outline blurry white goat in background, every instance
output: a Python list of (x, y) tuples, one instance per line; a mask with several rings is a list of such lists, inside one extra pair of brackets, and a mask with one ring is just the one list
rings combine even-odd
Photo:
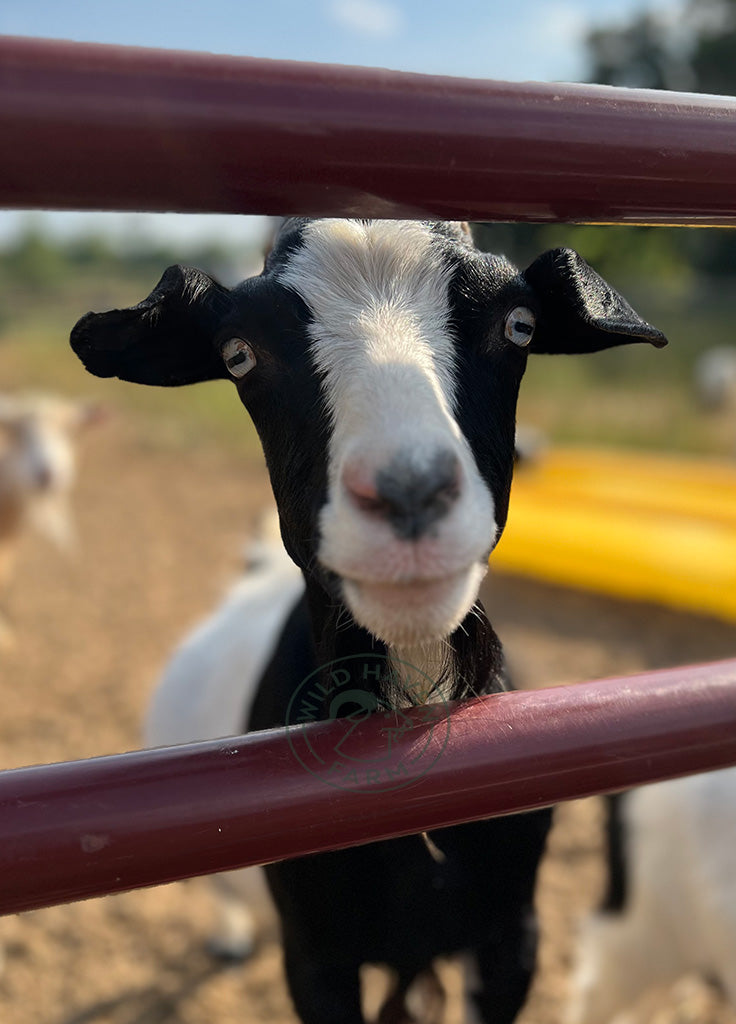
[(704, 351), (695, 362), (693, 373), (693, 378), (696, 396), (701, 407), (711, 411), (720, 411), (736, 405), (736, 346), (717, 346)]
[[(70, 495), (75, 476), (76, 463), (74, 441), (82, 428), (99, 420), (103, 414), (98, 406), (44, 394), (0, 394), (0, 602), (4, 596), (11, 581), (17, 558), (20, 539), (27, 527), (33, 527), (59, 548), (68, 550), (74, 543), (74, 532), (70, 504)], [(0, 646), (10, 642), (12, 634), (7, 622), (0, 611)]]

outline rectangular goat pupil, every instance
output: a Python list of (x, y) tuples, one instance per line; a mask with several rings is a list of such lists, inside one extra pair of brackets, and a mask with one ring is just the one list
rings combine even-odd
[(519, 332), (525, 334), (532, 334), (532, 329), (531, 325), (521, 321), (517, 321), (515, 324), (515, 329)]
[(228, 360), (227, 365), (230, 367), (236, 366), (246, 361), (246, 356), (244, 352), (240, 351), (235, 355)]

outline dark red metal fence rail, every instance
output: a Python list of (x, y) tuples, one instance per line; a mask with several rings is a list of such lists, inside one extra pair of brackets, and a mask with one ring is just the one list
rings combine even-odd
[[(338, 787), (332, 764), (345, 722), (312, 724), (291, 734), (291, 744), (280, 730), (236, 739), (0, 773), (0, 912), (11, 912), (174, 880), (181, 877), (295, 856), (529, 808), (652, 780), (736, 763), (736, 659), (727, 662), (532, 692), (518, 692), (473, 701), (450, 709), (449, 728), (441, 710), (435, 723), (421, 722), (395, 741), (391, 779), (410, 783), (387, 791), (387, 778), (363, 779), (359, 768), (386, 752), (383, 716), (372, 716), (351, 739), (351, 752), (359, 777)], [(406, 776), (397, 769), (401, 759), (408, 767)]]
[(736, 100), (725, 98), (586, 86), (499, 83), (360, 69), (60, 42), (7, 38), (0, 40), (0, 206), (133, 210), (222, 211), (236, 213), (430, 217), (487, 220), (582, 221), (731, 224), (736, 222)]

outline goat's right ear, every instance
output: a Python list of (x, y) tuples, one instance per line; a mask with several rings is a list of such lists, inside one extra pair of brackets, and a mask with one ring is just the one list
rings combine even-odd
[(668, 344), (665, 336), (641, 317), (617, 291), (595, 272), (579, 254), (569, 248), (558, 248), (542, 254), (524, 271), (523, 276), (536, 293), (541, 312), (528, 351), (543, 353), (587, 353), (634, 342), (647, 342), (659, 348)]
[(214, 346), (213, 339), (222, 320), (232, 306), (231, 293), (202, 271), (173, 265), (167, 269), (158, 284), (148, 297), (134, 307), (102, 313), (88, 313), (79, 320), (71, 332), (71, 346), (88, 371), (100, 377), (117, 377), (122, 380), (149, 385), (175, 386), (222, 378), (230, 379), (220, 354)]

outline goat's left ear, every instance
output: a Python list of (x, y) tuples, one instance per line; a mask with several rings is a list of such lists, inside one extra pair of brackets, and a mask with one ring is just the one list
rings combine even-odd
[(71, 346), (88, 370), (99, 377), (116, 377), (129, 382), (165, 386), (174, 386), (230, 377), (212, 339), (232, 304), (230, 292), (200, 270), (173, 265), (167, 269), (156, 287), (147, 298), (134, 307), (101, 313), (88, 313), (78, 321), (71, 333)]
[(663, 334), (640, 317), (622, 296), (592, 269), (573, 249), (561, 248), (542, 253), (522, 274), (537, 296), (541, 310), (528, 351), (538, 353), (586, 353), (634, 342), (647, 342), (657, 347), (664, 347), (668, 342)]

